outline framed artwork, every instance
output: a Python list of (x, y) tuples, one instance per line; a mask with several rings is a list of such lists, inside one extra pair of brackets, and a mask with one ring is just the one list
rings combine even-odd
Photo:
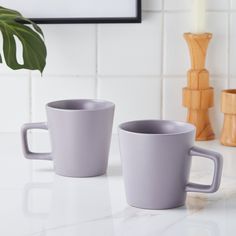
[(26, 17), (31, 19), (37, 23), (41, 24), (45, 23), (49, 24), (64, 23), (141, 23), (141, 0), (1, 0), (1, 6), (19, 11)]

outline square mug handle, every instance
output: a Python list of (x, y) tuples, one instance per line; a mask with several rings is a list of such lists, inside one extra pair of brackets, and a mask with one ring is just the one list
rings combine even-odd
[(51, 153), (39, 153), (31, 152), (29, 149), (27, 133), (28, 130), (33, 129), (39, 129), (48, 130), (48, 128), (47, 123), (43, 122), (41, 123), (28, 123), (23, 125), (21, 129), (21, 134), (23, 151), (25, 158), (29, 159), (42, 160), (52, 160), (52, 156)]
[(208, 150), (194, 146), (190, 149), (190, 153), (189, 153), (191, 157), (194, 156), (198, 156), (210, 159), (214, 162), (214, 169), (213, 180), (211, 185), (206, 185), (194, 183), (187, 183), (185, 191), (188, 192), (194, 192), (207, 193), (211, 193), (216, 192), (219, 188), (221, 180), (223, 164), (223, 159), (221, 154)]

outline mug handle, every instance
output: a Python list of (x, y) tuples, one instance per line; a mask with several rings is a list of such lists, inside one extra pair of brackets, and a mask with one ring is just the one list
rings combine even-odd
[(223, 164), (223, 159), (221, 154), (208, 150), (194, 146), (190, 149), (190, 153), (189, 153), (191, 157), (194, 156), (198, 156), (210, 159), (214, 162), (214, 171), (213, 180), (211, 185), (206, 185), (194, 183), (188, 183), (185, 190), (187, 192), (194, 192), (207, 193), (211, 193), (216, 192), (219, 188), (221, 180)]
[(21, 133), (23, 152), (26, 159), (44, 160), (52, 160), (52, 156), (51, 153), (39, 153), (31, 152), (29, 149), (27, 133), (28, 130), (35, 129), (39, 129), (48, 130), (48, 127), (46, 123), (44, 122), (40, 123), (28, 123), (23, 125), (21, 129)]

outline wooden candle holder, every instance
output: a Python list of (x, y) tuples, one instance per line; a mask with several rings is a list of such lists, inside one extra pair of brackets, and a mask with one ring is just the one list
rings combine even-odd
[(205, 61), (209, 42), (212, 38), (212, 34), (208, 33), (201, 34), (197, 34), (185, 33), (184, 37), (188, 44), (191, 60), (191, 68), (188, 72), (188, 80), (187, 87), (183, 88), (183, 106), (188, 109), (187, 118), (187, 122), (191, 123), (196, 126), (196, 140), (200, 141), (207, 140), (212, 140), (215, 136), (209, 118), (208, 109), (214, 105), (214, 92), (212, 87), (209, 87), (209, 72), (205, 68)]
[(223, 90), (221, 94), (221, 110), (224, 114), (224, 123), (223, 128), (221, 134), (221, 138), (220, 140), (223, 145), (230, 146), (236, 146), (236, 89), (231, 89), (227, 90)]

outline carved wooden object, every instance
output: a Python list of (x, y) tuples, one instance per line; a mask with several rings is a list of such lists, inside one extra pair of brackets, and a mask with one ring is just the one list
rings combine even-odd
[(221, 96), (221, 110), (224, 114), (224, 121), (223, 128), (221, 134), (221, 142), (223, 145), (230, 146), (236, 146), (236, 89), (228, 89), (230, 90), (226, 90), (222, 91)]
[(194, 124), (196, 127), (196, 140), (201, 141), (206, 140), (210, 140), (214, 139), (214, 134), (209, 118), (208, 109), (214, 105), (214, 93), (213, 88), (209, 86), (209, 72), (205, 68), (205, 61), (209, 42), (212, 38), (212, 34), (208, 33), (201, 34), (197, 34), (185, 33), (184, 36), (188, 44), (191, 60), (191, 68), (188, 72), (188, 76), (187, 87), (183, 88), (183, 105), (188, 109), (187, 118), (187, 122)]

